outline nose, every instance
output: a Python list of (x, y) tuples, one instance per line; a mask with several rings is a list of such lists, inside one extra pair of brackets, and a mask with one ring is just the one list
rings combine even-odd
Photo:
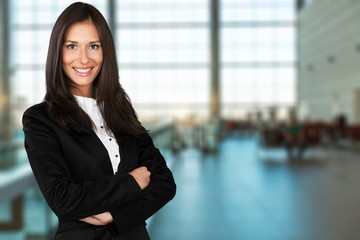
[(82, 49), (80, 52), (80, 56), (79, 59), (80, 63), (85, 65), (86, 64), (90, 61), (89, 60), (88, 55), (86, 49)]

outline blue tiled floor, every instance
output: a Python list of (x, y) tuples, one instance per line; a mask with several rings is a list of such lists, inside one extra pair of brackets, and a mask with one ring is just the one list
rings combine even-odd
[(177, 183), (178, 189), (175, 199), (156, 214), (153, 219), (149, 230), (153, 240), (190, 240), (197, 239), (212, 240), (233, 239), (256, 240), (349, 240), (360, 239), (360, 229), (358, 225), (360, 218), (360, 193), (359, 189), (360, 181), (360, 160), (357, 153), (327, 150), (320, 157), (314, 158), (309, 157), (301, 161), (290, 162), (282, 157), (275, 159), (260, 158), (258, 145), (253, 137), (245, 139), (228, 139), (221, 143), (219, 155), (204, 155), (196, 149), (189, 148), (173, 159), (172, 169)]

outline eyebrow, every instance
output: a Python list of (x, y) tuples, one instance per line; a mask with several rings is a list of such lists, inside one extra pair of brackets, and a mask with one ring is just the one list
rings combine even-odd
[[(91, 41), (88, 43), (92, 44), (97, 43), (101, 43), (100, 40), (96, 40), (98, 41)], [(72, 43), (79, 43), (76, 41), (70, 40), (66, 40), (65, 43), (69, 42)]]

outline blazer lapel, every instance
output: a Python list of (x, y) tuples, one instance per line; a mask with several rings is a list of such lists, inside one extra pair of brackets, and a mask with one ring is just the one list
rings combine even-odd
[(130, 166), (131, 159), (133, 158), (131, 148), (131, 141), (129, 136), (125, 135), (117, 135), (116, 138), (119, 145), (119, 149), (121, 160), (118, 167), (118, 172), (122, 173), (127, 172), (129, 172), (129, 170), (132, 170)]
[(96, 159), (106, 175), (114, 175), (110, 159), (108, 153), (105, 147), (95, 133), (96, 132), (91, 132), (93, 133), (87, 133), (78, 135), (79, 138), (84, 144), (92, 155)]

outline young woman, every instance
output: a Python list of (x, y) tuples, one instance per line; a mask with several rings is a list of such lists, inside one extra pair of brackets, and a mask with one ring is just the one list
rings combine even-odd
[(89, 4), (77, 2), (65, 9), (56, 22), (51, 35), (46, 66), (46, 93), (44, 102), (31, 107), (24, 113), (23, 122), (25, 137), (25, 146), (32, 169), (38, 184), (48, 204), (60, 220), (55, 240), (126, 239), (142, 240), (149, 238), (145, 225), (145, 221), (175, 196), (176, 186), (172, 175), (158, 149), (154, 147), (152, 140), (137, 118), (133, 108), (125, 92), (119, 83), (117, 63), (113, 39), (107, 23), (101, 13)]

